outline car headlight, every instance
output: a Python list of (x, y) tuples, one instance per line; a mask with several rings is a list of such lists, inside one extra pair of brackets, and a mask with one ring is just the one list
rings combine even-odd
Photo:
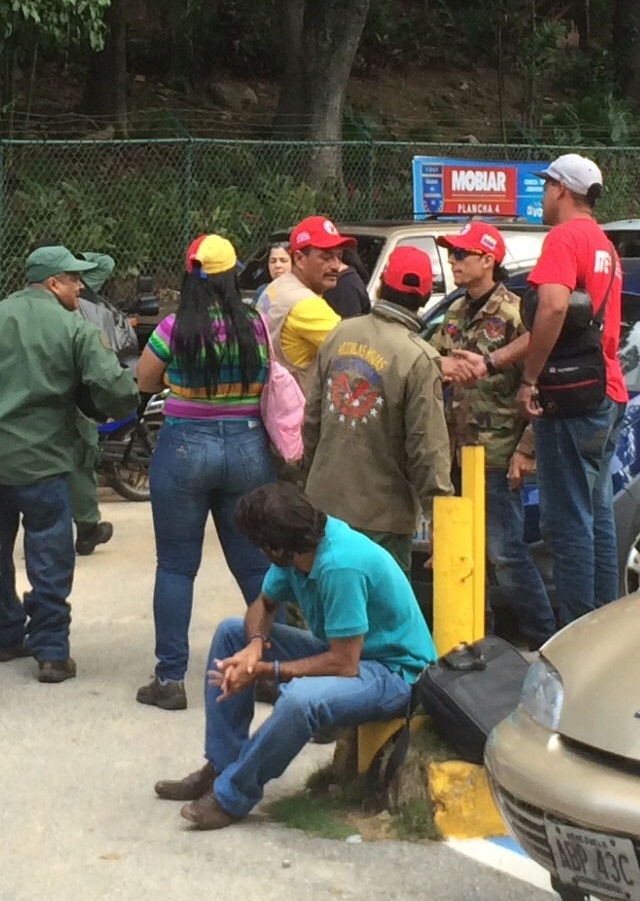
[(564, 690), (560, 675), (556, 669), (544, 660), (539, 660), (531, 665), (524, 680), (521, 697), (521, 705), (531, 718), (538, 723), (551, 731), (556, 731), (559, 723), (564, 697)]

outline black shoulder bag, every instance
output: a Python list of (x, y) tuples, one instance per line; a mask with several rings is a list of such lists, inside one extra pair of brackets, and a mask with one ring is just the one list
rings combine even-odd
[[(538, 401), (545, 415), (550, 418), (575, 418), (595, 412), (603, 402), (606, 394), (606, 365), (602, 348), (602, 335), (605, 312), (615, 276), (616, 268), (615, 256), (611, 250), (610, 254), (612, 274), (605, 296), (598, 312), (582, 330), (561, 335), (548, 358), (537, 380)], [(580, 292), (588, 298), (585, 291)]]

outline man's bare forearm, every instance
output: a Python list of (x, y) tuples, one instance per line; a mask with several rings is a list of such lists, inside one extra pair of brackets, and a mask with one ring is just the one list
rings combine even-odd
[[(296, 677), (331, 676), (353, 677), (358, 675), (359, 665), (330, 651), (326, 651), (320, 654), (296, 660), (279, 662), (279, 676), (281, 682), (287, 682)], [(255, 673), (258, 678), (275, 679), (275, 664), (262, 661), (256, 665)]]
[(245, 615), (245, 631), (248, 639), (253, 635), (262, 635), (268, 637), (271, 631), (273, 624), (277, 605), (270, 601), (261, 593), (256, 600), (249, 607)]
[(508, 368), (514, 365), (526, 357), (530, 341), (530, 337), (529, 333), (525, 333), (506, 345), (496, 350), (491, 353), (491, 360), (496, 368), (503, 370)]

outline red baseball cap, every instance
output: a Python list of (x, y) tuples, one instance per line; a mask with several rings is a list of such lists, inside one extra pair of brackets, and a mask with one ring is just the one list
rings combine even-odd
[(432, 265), (428, 254), (414, 246), (399, 246), (394, 249), (389, 256), (387, 264), (381, 275), (382, 282), (397, 292), (415, 294), (425, 298), (431, 293), (433, 278)]
[(355, 247), (357, 243), (355, 238), (340, 235), (336, 227), (332, 221), (322, 216), (312, 216), (304, 219), (292, 230), (290, 237), (290, 246), (292, 251), (309, 247), (314, 247), (322, 249), (330, 249), (340, 247)]
[(479, 221), (474, 221), (466, 224), (457, 235), (444, 235), (437, 238), (437, 244), (446, 248), (458, 248), (472, 252), (492, 254), (499, 265), (505, 257), (506, 249), (504, 240), (498, 229), (487, 223)]

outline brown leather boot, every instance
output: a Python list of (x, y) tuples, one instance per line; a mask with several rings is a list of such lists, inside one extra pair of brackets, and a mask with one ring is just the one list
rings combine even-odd
[(178, 781), (165, 780), (157, 782), (154, 788), (157, 795), (163, 800), (192, 801), (197, 800), (206, 793), (210, 793), (217, 774), (208, 761), (201, 769)]
[(209, 792), (197, 800), (185, 805), (181, 809), (181, 816), (193, 823), (199, 829), (204, 830), (221, 829), (238, 822), (240, 818), (232, 815), (224, 810), (213, 793)]
[(39, 669), (38, 680), (41, 683), (60, 683), (76, 676), (76, 662), (71, 658), (64, 660), (38, 660)]

